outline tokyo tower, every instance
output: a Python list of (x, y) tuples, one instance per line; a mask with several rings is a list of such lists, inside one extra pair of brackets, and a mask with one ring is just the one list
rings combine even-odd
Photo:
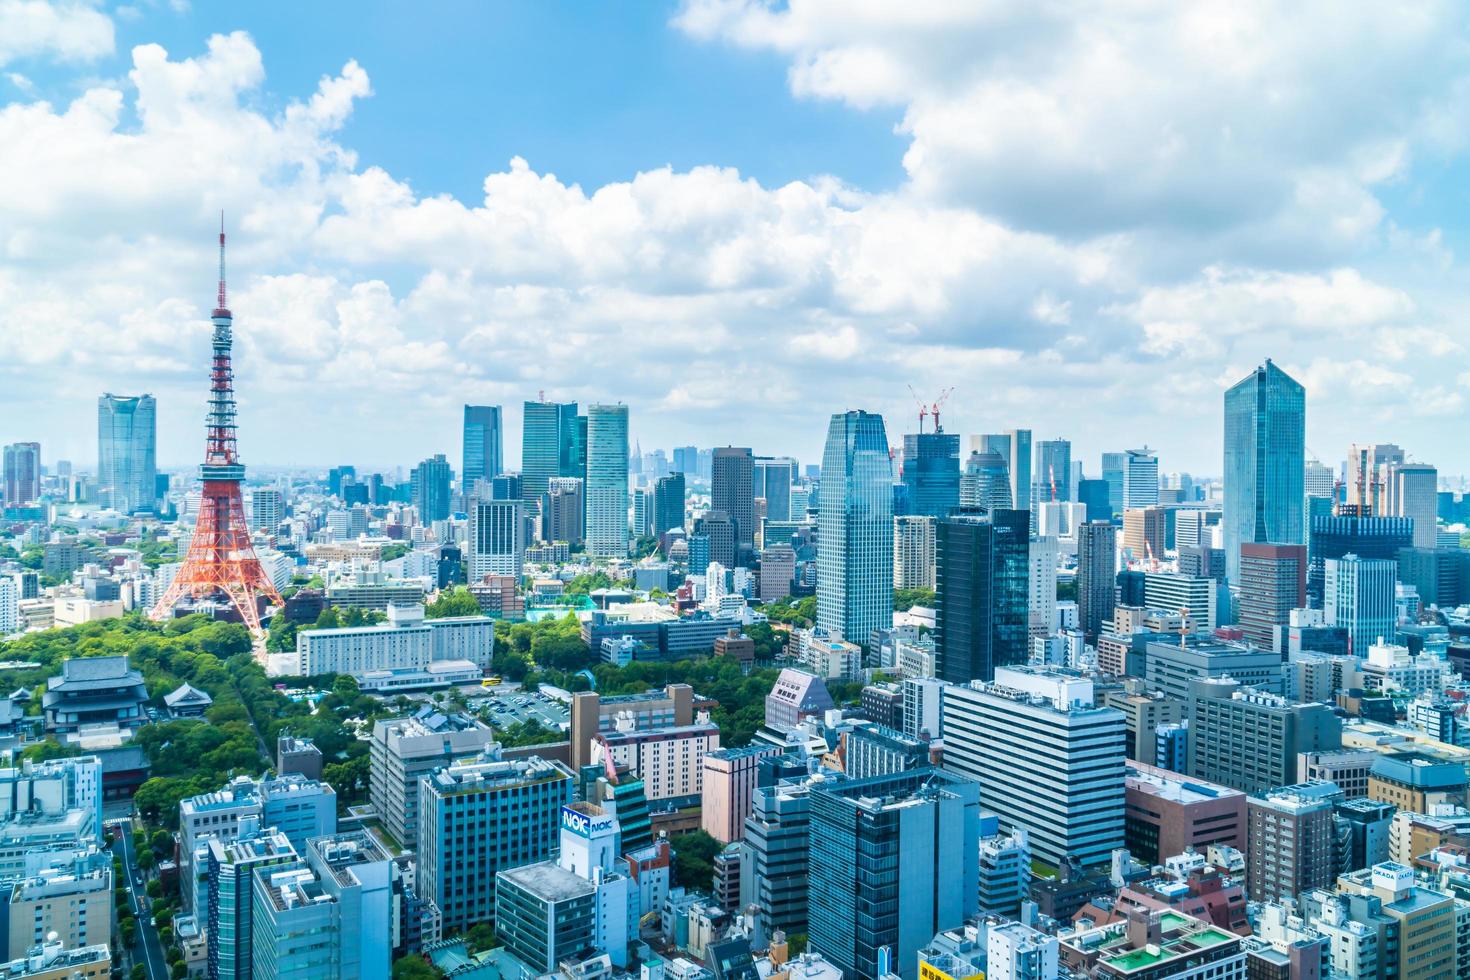
[(200, 470), (203, 486), (199, 513), (189, 550), (173, 582), (149, 615), (156, 621), (171, 617), (178, 602), (185, 597), (224, 597), (233, 605), (249, 629), (258, 637), (262, 633), (258, 602), (262, 595), (281, 605), (282, 599), (254, 553), (244, 515), (241, 488), (245, 473), (236, 451), (236, 413), (231, 356), (232, 342), (232, 315), (226, 304), (225, 237), (222, 218), (219, 239), (219, 275), (217, 305), (212, 313), (213, 351), (205, 460)]

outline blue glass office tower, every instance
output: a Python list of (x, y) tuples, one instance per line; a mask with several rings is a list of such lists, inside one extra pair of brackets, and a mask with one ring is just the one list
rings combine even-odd
[(420, 520), (425, 523), (437, 520), (447, 520), (450, 513), (450, 489), (452, 471), (444, 454), (438, 454), (421, 462), (411, 473), (412, 503), (418, 510)]
[(1035, 481), (1038, 487), (1038, 498), (1039, 502), (1058, 501), (1071, 501), (1071, 444), (1067, 439), (1042, 440), (1036, 444), (1036, 464)]
[(585, 478), (585, 424), (577, 414), (577, 403), (527, 402), (523, 406), (522, 475), (524, 491), (528, 500), (538, 500), (547, 492), (550, 479), (558, 476)]
[(1304, 542), (1305, 388), (1269, 360), (1226, 392), (1224, 398), (1224, 498), (1223, 527), (1227, 580), (1233, 585), (1239, 583), (1241, 543), (1299, 544)]
[(461, 486), (467, 492), (473, 491), (476, 481), (482, 479), (489, 480), (504, 472), (502, 456), (502, 426), (500, 406), (479, 406), (465, 405), (463, 409), (463, 462), (461, 474)]
[(1324, 608), (1325, 580), (1325, 563), (1329, 560), (1343, 558), (1350, 554), (1362, 559), (1397, 560), (1400, 549), (1412, 548), (1413, 519), (1406, 517), (1387, 517), (1327, 514), (1313, 514), (1310, 526), (1307, 585), (1308, 605), (1314, 608)]
[(811, 789), (809, 805), (808, 945), (842, 970), (845, 977), (872, 980), (880, 975), (880, 949), (888, 947), (893, 970), (904, 980), (916, 980), (917, 953), (939, 932), (957, 927), (977, 913), (979, 897), (979, 785), (960, 775), (927, 768), (856, 780), (829, 781)]
[(960, 484), (959, 450), (960, 444), (959, 436), (941, 432), (905, 434), (902, 464), (902, 479), (907, 488), (907, 513), (926, 516), (942, 517), (959, 504)]
[(585, 535), (588, 554), (599, 557), (627, 557), (629, 544), (628, 405), (589, 405), (587, 421), (585, 497), (586, 501)]
[(124, 514), (154, 509), (155, 504), (156, 480), (156, 406), (154, 398), (147, 394), (132, 397), (104, 394), (98, 400), (98, 499), (100, 504)]
[(873, 629), (891, 627), (893, 594), (892, 577), (893, 539), (891, 462), (882, 415), (859, 411), (832, 415), (824, 450), (819, 491), (817, 625), (836, 637), (866, 647)]
[(1029, 511), (1010, 509), (959, 508), (936, 524), (936, 594), (935, 675), (946, 682), (965, 684), (972, 680), (993, 680), (995, 666), (1027, 663), (1029, 656), (1028, 617)]

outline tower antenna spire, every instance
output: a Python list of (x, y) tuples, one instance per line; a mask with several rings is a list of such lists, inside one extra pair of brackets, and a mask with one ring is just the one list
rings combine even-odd
[(226, 277), (225, 254), (226, 237), (224, 223), (224, 211), (221, 209), (220, 218), (219, 247), (219, 275), (218, 282), (217, 311), (227, 311), (226, 294)]

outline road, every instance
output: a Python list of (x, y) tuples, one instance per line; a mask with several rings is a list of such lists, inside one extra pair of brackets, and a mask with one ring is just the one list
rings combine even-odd
[(117, 824), (117, 831), (113, 849), (121, 857), (129, 896), (129, 904), (136, 920), (137, 929), (134, 945), (130, 951), (134, 962), (138, 962), (140, 949), (150, 980), (168, 980), (169, 974), (163, 948), (156, 929), (152, 923), (151, 902), (146, 893), (146, 879), (136, 863), (132, 839), (132, 824), (130, 820), (120, 820)]

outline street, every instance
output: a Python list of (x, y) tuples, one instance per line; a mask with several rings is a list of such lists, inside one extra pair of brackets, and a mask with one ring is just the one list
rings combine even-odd
[(122, 860), (130, 907), (136, 919), (137, 929), (134, 945), (129, 951), (135, 963), (139, 961), (140, 948), (149, 980), (167, 980), (169, 973), (162, 945), (156, 928), (152, 923), (151, 902), (146, 893), (146, 878), (137, 866), (132, 841), (132, 824), (130, 818), (117, 821), (113, 850)]

